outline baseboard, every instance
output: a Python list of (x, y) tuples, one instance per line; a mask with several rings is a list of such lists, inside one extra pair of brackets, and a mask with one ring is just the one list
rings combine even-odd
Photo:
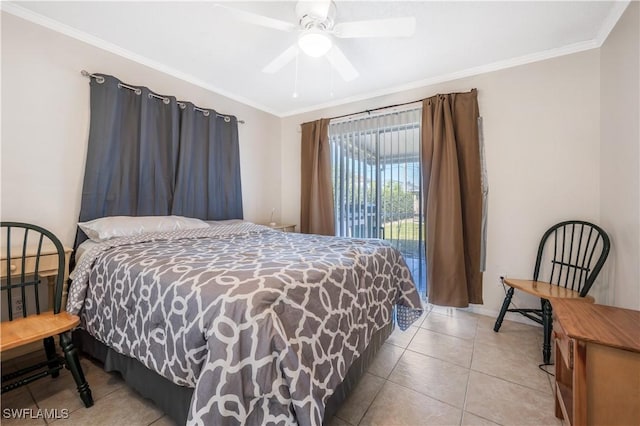
[[(498, 317), (499, 311), (486, 308), (481, 305), (472, 305), (467, 308), (459, 308), (459, 309), (470, 312), (486, 316), (491, 317), (494, 319)], [(512, 312), (507, 312), (504, 319), (507, 320), (524, 324), (538, 327), (542, 327), (540, 324), (527, 318), (520, 314)]]

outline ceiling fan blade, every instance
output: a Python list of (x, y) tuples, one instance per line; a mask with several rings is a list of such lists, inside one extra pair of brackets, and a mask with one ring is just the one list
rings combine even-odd
[(294, 44), (287, 49), (278, 56), (262, 69), (262, 72), (269, 73), (274, 73), (278, 71), (293, 59), (294, 59), (298, 51), (297, 44)]
[(297, 25), (292, 23), (249, 12), (243, 10), (225, 6), (220, 4), (216, 4), (217, 7), (224, 9), (229, 12), (232, 16), (238, 20), (249, 23), (265, 27), (288, 32), (294, 31), (298, 29)]
[(415, 17), (402, 17), (400, 18), (395, 18), (372, 20), (348, 22), (336, 24), (333, 30), (333, 34), (337, 37), (342, 38), (381, 37), (407, 37), (411, 36), (415, 33), (416, 23)]
[(331, 65), (332, 65), (345, 81), (350, 81), (358, 77), (359, 73), (352, 64), (347, 58), (344, 54), (341, 49), (334, 44), (332, 48), (328, 51), (326, 55)]

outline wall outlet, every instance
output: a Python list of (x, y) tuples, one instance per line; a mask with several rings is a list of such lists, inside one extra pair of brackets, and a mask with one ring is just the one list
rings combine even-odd
[(17, 297), (12, 299), (12, 309), (14, 318), (17, 316), (21, 316), (23, 313), (23, 305), (21, 297)]

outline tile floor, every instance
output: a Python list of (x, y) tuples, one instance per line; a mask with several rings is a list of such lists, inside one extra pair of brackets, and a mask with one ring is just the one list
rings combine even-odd
[[(540, 328), (505, 320), (499, 334), (492, 331), (494, 319), (454, 309), (435, 307), (406, 332), (395, 330), (353, 393), (330, 422), (329, 426), (386, 425), (557, 425), (562, 423), (554, 417), (554, 402), (552, 390), (552, 377), (540, 370), (542, 333)], [(2, 408), (66, 408), (69, 412), (68, 419), (48, 420), (55, 425), (122, 425), (161, 426), (173, 424), (159, 409), (129, 388), (116, 373), (105, 373), (100, 365), (88, 359), (81, 360), (96, 403), (91, 409), (83, 408), (69, 372), (64, 369), (58, 380), (43, 379), (1, 396)], [(2, 425), (42, 425), (48, 423), (41, 419), (22, 420), (1, 418)], [(16, 367), (16, 362), (3, 363), (3, 372)]]

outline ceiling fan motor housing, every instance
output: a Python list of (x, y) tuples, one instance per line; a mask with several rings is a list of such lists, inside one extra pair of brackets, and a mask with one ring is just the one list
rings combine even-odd
[[(306, 30), (315, 28), (321, 30), (331, 30), (335, 23), (336, 7), (334, 2), (330, 1), (328, 9), (325, 2), (319, 2), (299, 1), (296, 5), (296, 15), (298, 18), (301, 29)], [(326, 16), (324, 16), (324, 11), (327, 10)]]

